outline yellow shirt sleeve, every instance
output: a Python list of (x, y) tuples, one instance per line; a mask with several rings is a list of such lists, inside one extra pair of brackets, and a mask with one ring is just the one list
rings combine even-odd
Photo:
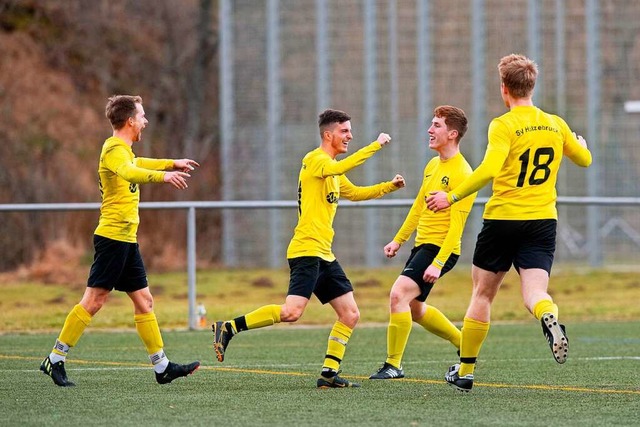
[(375, 141), (367, 146), (362, 148), (351, 155), (339, 161), (332, 161), (328, 155), (326, 161), (321, 161), (316, 164), (316, 170), (311, 171), (313, 175), (320, 178), (324, 178), (330, 176), (340, 175), (344, 174), (365, 162), (369, 158), (373, 156), (382, 147), (378, 141)]
[(174, 165), (174, 159), (157, 159), (151, 158), (137, 157), (134, 164), (140, 168), (153, 170), (160, 171), (168, 171), (173, 169)]
[(469, 215), (469, 212), (462, 211), (455, 209), (452, 207), (450, 215), (450, 227), (446, 237), (438, 253), (431, 264), (438, 268), (442, 269), (453, 251), (453, 250), (460, 242), (466, 221)]
[(425, 200), (424, 199), (425, 188), (423, 183), (415, 199), (413, 204), (402, 225), (393, 239), (397, 243), (401, 245), (405, 243), (411, 236), (418, 226), (421, 215), (424, 209)]
[(573, 162), (577, 165), (583, 167), (588, 167), (592, 162), (592, 156), (588, 148), (582, 146), (571, 132), (565, 143), (563, 149), (563, 154), (569, 158)]
[(352, 201), (359, 201), (379, 198), (398, 189), (393, 183), (389, 181), (370, 186), (356, 186), (344, 175), (340, 175), (340, 196)]
[(151, 183), (162, 183), (164, 180), (164, 172), (147, 169), (136, 166), (136, 164), (130, 160), (130, 155), (123, 146), (113, 146), (104, 157), (104, 163), (106, 167), (128, 182), (136, 184)]

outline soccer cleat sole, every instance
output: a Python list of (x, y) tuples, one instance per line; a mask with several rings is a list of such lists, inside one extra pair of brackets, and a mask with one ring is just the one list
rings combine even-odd
[(334, 383), (329, 381), (322, 378), (320, 378), (317, 382), (317, 388), (320, 389), (325, 389), (348, 388), (359, 388), (360, 384), (359, 383), (347, 382), (347, 384), (341, 383)]
[(472, 389), (470, 388), (464, 388), (450, 382), (448, 382), (449, 386), (450, 386), (457, 391), (463, 393), (467, 393), (471, 392)]
[[(568, 351), (569, 349), (568, 340), (564, 331), (561, 326), (557, 321), (554, 315), (550, 313), (545, 313), (542, 318), (543, 324), (551, 336), (552, 341), (549, 343), (553, 356), (557, 363), (561, 364), (565, 363), (568, 357)], [(549, 336), (545, 334), (548, 340), (549, 342)]]
[(224, 328), (224, 321), (218, 321), (212, 325), (214, 337), (214, 342), (213, 346), (218, 362), (224, 362), (225, 351), (224, 347), (217, 339), (218, 334), (222, 334), (222, 328)]
[(220, 350), (219, 348), (219, 344), (215, 343), (217, 344), (214, 344), (214, 349), (218, 362), (223, 362), (224, 360), (224, 350)]
[(339, 386), (320, 385), (318, 385), (317, 388), (320, 389), (332, 389), (351, 388), (357, 388), (361, 386), (359, 385)]

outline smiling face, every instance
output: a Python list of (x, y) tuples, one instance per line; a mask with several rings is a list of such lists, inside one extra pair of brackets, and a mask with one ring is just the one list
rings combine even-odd
[(346, 121), (341, 123), (334, 123), (332, 127), (323, 131), (323, 145), (330, 155), (334, 158), (339, 154), (346, 153), (348, 150), (348, 145), (353, 136), (351, 130), (351, 121)]
[(136, 102), (136, 112), (135, 116), (129, 119), (129, 123), (131, 127), (132, 139), (133, 142), (139, 142), (142, 138), (142, 130), (145, 128), (148, 121), (145, 116), (145, 113), (142, 104)]
[(438, 151), (438, 149), (450, 142), (451, 137), (450, 132), (454, 132), (448, 130), (444, 117), (434, 117), (432, 121), (431, 125), (428, 130), (429, 138), (429, 148)]

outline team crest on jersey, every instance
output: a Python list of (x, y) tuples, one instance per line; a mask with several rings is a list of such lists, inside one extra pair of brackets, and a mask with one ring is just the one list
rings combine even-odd
[(129, 191), (132, 193), (136, 193), (138, 189), (138, 184), (132, 183), (130, 183), (129, 187)]
[(449, 178), (448, 176), (444, 176), (441, 180), (441, 186), (443, 189), (447, 189), (449, 184)]
[(326, 199), (329, 203), (333, 203), (337, 204), (338, 202), (338, 196), (335, 192), (331, 192), (327, 194)]

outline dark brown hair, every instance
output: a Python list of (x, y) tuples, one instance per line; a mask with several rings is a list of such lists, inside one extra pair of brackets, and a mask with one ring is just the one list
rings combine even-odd
[(105, 110), (105, 115), (109, 120), (114, 130), (118, 130), (122, 128), (130, 117), (134, 117), (137, 111), (136, 106), (137, 103), (142, 104), (142, 99), (140, 96), (122, 95), (114, 95), (109, 98)]
[(320, 113), (318, 121), (319, 129), (321, 138), (322, 138), (324, 131), (328, 130), (333, 124), (338, 123), (343, 123), (347, 121), (351, 120), (351, 118), (346, 112), (338, 110), (328, 109)]

